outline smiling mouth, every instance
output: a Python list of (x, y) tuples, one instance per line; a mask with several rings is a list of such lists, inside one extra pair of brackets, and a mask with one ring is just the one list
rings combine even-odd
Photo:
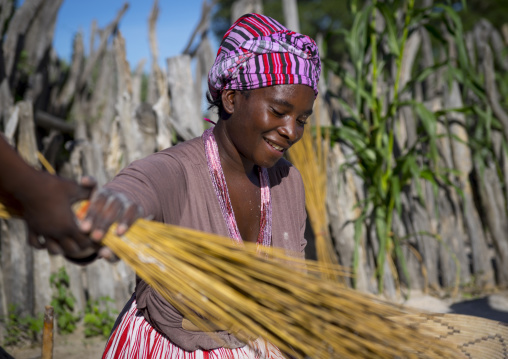
[(265, 138), (264, 140), (271, 146), (276, 150), (280, 152), (284, 152), (285, 149), (282, 147), (277, 145), (269, 140)]

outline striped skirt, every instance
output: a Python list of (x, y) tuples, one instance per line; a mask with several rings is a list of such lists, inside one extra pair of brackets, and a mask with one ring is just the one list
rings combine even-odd
[(106, 345), (102, 359), (147, 359), (152, 358), (157, 359), (161, 358), (196, 359), (214, 359), (218, 358), (233, 359), (283, 359), (284, 357), (278, 348), (263, 339), (258, 339), (241, 348), (235, 349), (220, 348), (212, 350), (198, 350), (190, 352), (186, 351), (171, 343), (169, 339), (154, 329), (137, 310), (135, 299), (132, 304), (112, 333)]

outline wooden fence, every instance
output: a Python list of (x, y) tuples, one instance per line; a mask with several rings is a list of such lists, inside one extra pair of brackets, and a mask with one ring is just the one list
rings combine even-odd
[[(117, 27), (128, 7), (127, 3), (111, 23), (102, 29), (92, 23), (89, 52), (85, 57), (82, 34), (77, 34), (74, 40), (72, 62), (67, 66), (57, 58), (51, 46), (56, 17), (62, 0), (25, 0), (7, 24), (13, 1), (0, 0), (0, 29), (7, 25), (1, 46), (0, 87), (0, 128), (28, 162), (40, 168), (37, 151), (41, 152), (62, 176), (77, 179), (84, 175), (93, 175), (102, 186), (130, 162), (180, 141), (200, 135), (204, 127), (202, 109), (203, 83), (214, 56), (207, 34), (213, 1), (204, 0), (201, 19), (183, 54), (166, 60), (166, 68), (160, 68), (155, 29), (159, 3), (155, 0), (148, 25), (151, 54), (149, 75), (143, 74), (144, 63), (128, 64), (125, 53), (125, 40)], [(402, 193), (403, 216), (394, 222), (393, 231), (400, 237), (407, 237), (406, 255), (410, 278), (403, 278), (398, 263), (387, 261), (385, 275), (387, 295), (395, 296), (399, 283), (410, 283), (413, 288), (449, 289), (457, 284), (484, 287), (506, 286), (508, 282), (507, 200), (508, 162), (502, 139), (508, 137), (508, 116), (499, 101), (494, 68), (507, 71), (506, 40), (485, 20), (465, 37), (476, 68), (483, 76), (493, 111), (504, 127), (491, 133), (496, 153), (481, 171), (471, 154), (463, 112), (451, 112), (446, 115), (447, 121), (438, 123), (440, 153), (447, 166), (458, 170), (454, 183), (463, 190), (463, 197), (444, 185), (436, 195), (425, 182), (426, 206), (417, 201), (413, 186)], [(86, 267), (77, 266), (26, 246), (24, 224), (17, 220), (1, 221), (0, 316), (6, 316), (9, 304), (16, 304), (20, 314), (40, 313), (51, 300), (50, 275), (64, 265), (71, 279), (71, 289), (77, 300), (77, 310), (82, 311), (87, 299), (108, 296), (121, 308), (134, 289), (134, 273), (122, 262), (114, 264), (98, 261)], [(375, 258), (379, 248), (367, 222), (357, 248), (353, 223), (359, 214), (358, 205), (366, 196), (363, 182), (351, 171), (342, 171), (340, 167), (355, 155), (344, 143), (336, 143), (329, 153), (327, 208), (332, 236), (342, 264), (352, 267), (356, 247), (360, 259), (356, 283), (360, 290), (375, 292), (377, 287)], [(458, 108), (471, 101), (455, 81), (447, 82), (438, 74), (416, 85), (412, 94), (432, 110)], [(317, 102), (321, 123), (339, 126), (346, 113), (332, 94), (347, 99), (351, 97), (339, 78), (331, 74), (323, 77)], [(428, 34), (422, 29), (412, 32), (405, 47), (403, 82), (415, 68), (427, 68), (433, 66), (433, 57), (426, 56), (432, 48)], [(400, 130), (397, 140), (402, 148), (411, 143), (417, 135), (418, 118), (410, 111), (399, 114)], [(261, 1), (240, 0), (235, 3), (233, 16), (250, 11), (262, 11)], [(289, 22), (294, 18), (296, 1), (283, 1)], [(436, 218), (434, 205), (438, 205), (440, 215)]]

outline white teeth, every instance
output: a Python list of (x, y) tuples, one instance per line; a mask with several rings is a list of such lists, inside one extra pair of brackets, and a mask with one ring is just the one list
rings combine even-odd
[(269, 140), (267, 139), (264, 140), (274, 148), (279, 151), (284, 151), (284, 148), (279, 146), (275, 144)]

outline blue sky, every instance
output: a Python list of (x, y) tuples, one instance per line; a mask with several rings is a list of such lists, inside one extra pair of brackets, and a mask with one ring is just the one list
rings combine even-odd
[[(122, 0), (64, 0), (59, 12), (55, 29), (54, 42), (54, 47), (59, 56), (70, 62), (72, 54), (72, 41), (75, 34), (80, 30), (84, 36), (85, 50), (88, 54), (92, 21), (96, 19), (101, 29), (111, 22), (126, 1)], [(181, 53), (188, 41), (193, 30), (197, 24), (201, 13), (202, 0), (159, 0), (159, 6), (160, 10), (157, 25), (157, 37), (161, 64), (165, 63), (164, 59)], [(120, 21), (120, 30), (125, 38), (127, 55), (130, 66), (134, 68), (141, 59), (145, 58), (149, 65), (150, 57), (148, 35), (148, 20), (153, 4), (152, 0), (129, 0), (129, 8)]]

